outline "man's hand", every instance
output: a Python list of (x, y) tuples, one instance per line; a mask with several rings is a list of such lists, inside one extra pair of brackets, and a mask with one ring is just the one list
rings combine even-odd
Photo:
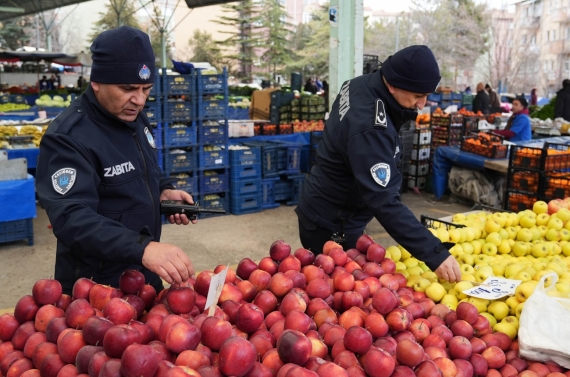
[[(176, 190), (166, 189), (162, 191), (160, 196), (160, 200), (182, 200), (189, 204), (194, 204), (192, 196), (186, 192), (181, 190)], [(171, 224), (184, 225), (188, 225), (190, 222), (185, 214), (174, 214), (176, 215), (171, 215), (167, 218)], [(197, 223), (197, 220), (192, 220), (193, 225)]]
[(178, 247), (174, 245), (155, 242), (150, 242), (145, 249), (142, 260), (143, 265), (150, 270), (154, 272), (170, 284), (186, 282), (188, 278), (194, 276), (194, 267), (189, 257)]
[(439, 278), (451, 282), (459, 282), (461, 279), (461, 273), (458, 262), (456, 260), (453, 256), (449, 256), (435, 271)]

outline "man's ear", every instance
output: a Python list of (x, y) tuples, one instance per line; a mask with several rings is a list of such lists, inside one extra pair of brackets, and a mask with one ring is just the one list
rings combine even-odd
[(96, 82), (90, 82), (92, 88), (96, 93), (99, 92), (100, 88), (100, 84)]

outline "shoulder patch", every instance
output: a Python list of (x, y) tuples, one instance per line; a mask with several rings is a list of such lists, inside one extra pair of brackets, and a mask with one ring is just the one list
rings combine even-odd
[(381, 99), (377, 99), (376, 101), (375, 122), (375, 127), (380, 127), (387, 128), (387, 120), (385, 108), (383, 101)]
[(374, 165), (373, 165), (370, 170), (373, 178), (376, 183), (383, 187), (386, 187), (390, 180), (390, 167), (388, 164), (384, 163), (378, 163)]
[(75, 182), (76, 178), (76, 169), (70, 168), (63, 168), (55, 172), (52, 176), (52, 184), (55, 191), (61, 195), (65, 195), (73, 186)]
[(149, 143), (153, 149), (156, 149), (156, 145), (152, 134), (148, 128), (149, 127), (145, 127), (144, 130), (144, 132), (146, 136)]

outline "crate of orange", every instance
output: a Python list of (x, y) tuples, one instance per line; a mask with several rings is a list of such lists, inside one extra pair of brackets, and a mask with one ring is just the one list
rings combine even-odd
[(503, 138), (500, 136), (483, 132), (475, 133), (466, 136), (462, 139), (461, 148), (464, 151), (480, 155), (493, 159), (497, 159), (506, 158), (508, 150), (508, 146), (502, 144)]
[(570, 173), (556, 173), (545, 175), (544, 180), (544, 196), (551, 199), (558, 198), (564, 198), (570, 196)]
[(509, 168), (514, 168), (533, 169), (546, 172), (553, 171), (566, 170), (570, 169), (570, 145), (561, 144), (545, 143), (543, 148), (530, 147), (513, 145), (511, 149), (511, 154), (509, 164)]
[(517, 171), (511, 174), (513, 175), (508, 180), (508, 188), (520, 191), (537, 192), (539, 191), (539, 187), (540, 173), (536, 172), (528, 171)]
[(526, 209), (532, 209), (535, 202), (539, 200), (538, 195), (534, 195), (529, 193), (525, 193), (509, 191), (507, 193), (506, 209), (511, 211), (516, 212), (522, 211)]

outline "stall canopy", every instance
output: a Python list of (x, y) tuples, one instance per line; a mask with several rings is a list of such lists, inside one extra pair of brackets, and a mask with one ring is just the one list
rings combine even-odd
[(21, 61), (53, 61), (57, 59), (74, 59), (77, 57), (73, 55), (69, 55), (62, 53), (55, 52), (37, 51), (12, 51), (0, 50), (0, 61), (6, 61), (10, 62)]
[(80, 3), (87, 1), (88, 0), (0, 0), (0, 21), (12, 18), (26, 15), (39, 13), (45, 11), (57, 8)]

